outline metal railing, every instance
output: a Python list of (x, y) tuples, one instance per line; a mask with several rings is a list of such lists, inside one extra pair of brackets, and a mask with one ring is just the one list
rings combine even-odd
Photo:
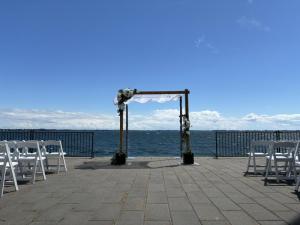
[(278, 131), (216, 131), (215, 135), (216, 149), (215, 154), (216, 158), (221, 157), (228, 157), (245, 156), (249, 150), (250, 146), (250, 142), (253, 140), (300, 140), (300, 130), (294, 131), (282, 131), (276, 130)]
[[(92, 131), (56, 130), (31, 129), (0, 129), (0, 140), (61, 140), (65, 151), (70, 156), (94, 157), (95, 155), (99, 156), (110, 155), (116, 147), (113, 143), (114, 141), (113, 135), (114, 131)], [(194, 148), (193, 149), (196, 155), (203, 156), (228, 157), (246, 156), (246, 155), (249, 150), (251, 140), (300, 140), (300, 130), (294, 131), (268, 131), (204, 131), (200, 133), (192, 133), (193, 137), (192, 142)], [(146, 154), (147, 146), (143, 146), (143, 140), (142, 142), (138, 142), (139, 150), (144, 149), (141, 154)], [(175, 135), (174, 133), (174, 140), (172, 135), (166, 139), (170, 141), (166, 145), (174, 145)], [(134, 139), (140, 140), (141, 136), (136, 136), (136, 132), (131, 134)], [(169, 148), (166, 148), (166, 153), (169, 153)]]
[(32, 129), (15, 129), (17, 130), (9, 129), (0, 129), (0, 140), (61, 140), (64, 150), (67, 154), (67, 156), (75, 156), (90, 157), (94, 157), (94, 131), (82, 131), (60, 130), (54, 130)]

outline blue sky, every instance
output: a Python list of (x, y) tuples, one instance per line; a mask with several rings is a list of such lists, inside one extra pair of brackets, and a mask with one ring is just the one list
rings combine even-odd
[[(94, 116), (110, 116), (116, 113), (112, 101), (118, 89), (129, 87), (144, 90), (171, 90), (189, 88), (191, 92), (191, 111), (196, 113), (215, 112), (227, 120), (240, 120), (255, 115), (255, 119), (263, 117), (273, 118), (281, 114), (288, 118), (297, 116), (292, 127), (286, 120), (284, 128), (294, 128), (299, 125), (300, 67), (300, 27), (299, 0), (265, 0), (157, 0), (147, 1), (139, 0), (117, 1), (107, 0), (16, 1), (0, 2), (0, 51), (1, 107), (0, 120), (6, 126), (12, 126), (14, 117), (7, 117), (12, 111), (24, 118), (22, 127), (49, 127), (41, 122), (34, 126), (32, 117), (38, 112), (48, 114), (57, 112), (89, 115), (89, 122), (96, 124)], [(176, 109), (177, 103), (164, 104), (132, 105), (132, 112), (139, 116), (154, 115), (159, 110)], [(278, 128), (276, 123), (269, 127), (265, 124), (241, 126), (236, 128), (274, 128)], [(228, 128), (214, 124), (198, 128), (202, 129)], [(91, 127), (102, 128), (100, 124)]]

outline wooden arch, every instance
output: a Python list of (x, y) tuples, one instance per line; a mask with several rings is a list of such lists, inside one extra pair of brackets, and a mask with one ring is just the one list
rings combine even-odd
[[(128, 115), (128, 107), (123, 104), (135, 95), (165, 95), (176, 94), (184, 96), (185, 110), (185, 115), (182, 114), (182, 96), (180, 96), (180, 127), (181, 139), (180, 141), (181, 145), (181, 149), (183, 160), (183, 164), (194, 164), (194, 156), (191, 150), (190, 138), (189, 105), (189, 97), (190, 91), (187, 89), (180, 91), (139, 91), (135, 89), (133, 90), (127, 89), (125, 90), (121, 90), (119, 91), (116, 104), (118, 105), (118, 110), (120, 119), (119, 138), (119, 148), (114, 155), (111, 163), (114, 165), (121, 165), (126, 163), (127, 153), (128, 152), (124, 152), (123, 144), (124, 134), (124, 110), (126, 110), (126, 118)], [(128, 117), (126, 120), (126, 131), (128, 127)], [(182, 151), (182, 148), (184, 148), (184, 151)], [(127, 151), (127, 145), (126, 148)]]

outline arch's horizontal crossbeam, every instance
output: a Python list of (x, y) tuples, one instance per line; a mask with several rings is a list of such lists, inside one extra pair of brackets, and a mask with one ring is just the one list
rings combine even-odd
[(182, 91), (137, 91), (136, 95), (148, 95), (152, 94), (150, 95), (157, 94), (187, 94), (185, 93), (189, 94), (189, 90), (184, 90)]

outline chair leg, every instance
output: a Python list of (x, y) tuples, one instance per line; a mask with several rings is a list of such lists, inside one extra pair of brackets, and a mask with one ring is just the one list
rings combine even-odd
[(297, 182), (297, 174), (295, 161), (293, 161), (292, 164), (293, 171), (294, 175), (293, 173), (294, 176), (294, 180), (296, 184)]
[(278, 161), (274, 160), (275, 171), (276, 177), (276, 182), (279, 183), (279, 178), (278, 167), (277, 162)]
[(1, 188), (0, 197), (4, 196), (3, 195), (4, 188), (5, 182), (6, 168), (6, 163), (4, 162), (1, 175)]
[(296, 177), (297, 182), (296, 183), (295, 190), (297, 193), (300, 185), (300, 176), (298, 176), (299, 177)]
[(271, 160), (269, 159), (266, 160), (266, 164), (265, 179), (265, 185), (267, 185), (268, 178), (269, 172), (271, 165)]
[(20, 161), (18, 161), (18, 167), (19, 173), (22, 177), (23, 175), (23, 169), (21, 165)]
[(286, 160), (284, 167), (284, 169), (286, 172), (289, 165), (287, 161)]
[(19, 190), (16, 177), (14, 168), (12, 163), (10, 159), (9, 161), (10, 173), (13, 180), (14, 186), (15, 186), (15, 190), (18, 191)]
[(60, 159), (60, 155), (58, 157), (58, 161), (57, 172), (59, 175), (61, 164)]
[(59, 143), (60, 147), (59, 151), (61, 155), (60, 155), (62, 158), (63, 163), (65, 171), (65, 174), (67, 172), (67, 168), (65, 159), (64, 155), (63, 146), (62, 148), (62, 143), (60, 140), (60, 145)]
[(250, 152), (248, 159), (247, 168), (245, 174), (248, 174), (250, 165), (251, 158), (251, 154)]
[(253, 155), (253, 162), (254, 172), (255, 176), (257, 174), (256, 167), (256, 162), (255, 155)]
[(62, 155), (63, 165), (64, 165), (65, 173), (67, 173), (67, 168), (65, 159), (64, 155)]
[(46, 176), (44, 166), (43, 162), (44, 163), (42, 159), (38, 160), (40, 161), (40, 167), (42, 172), (43, 178), (43, 180), (46, 180)]
[(34, 165), (34, 169), (32, 178), (32, 182), (34, 185), (36, 178), (37, 168), (38, 162), (39, 161), (35, 160)]
[(47, 157), (45, 161), (46, 165), (47, 171), (49, 171), (49, 162)]
[(265, 176), (266, 174), (266, 173), (268, 165), (268, 159), (266, 159), (264, 173)]

